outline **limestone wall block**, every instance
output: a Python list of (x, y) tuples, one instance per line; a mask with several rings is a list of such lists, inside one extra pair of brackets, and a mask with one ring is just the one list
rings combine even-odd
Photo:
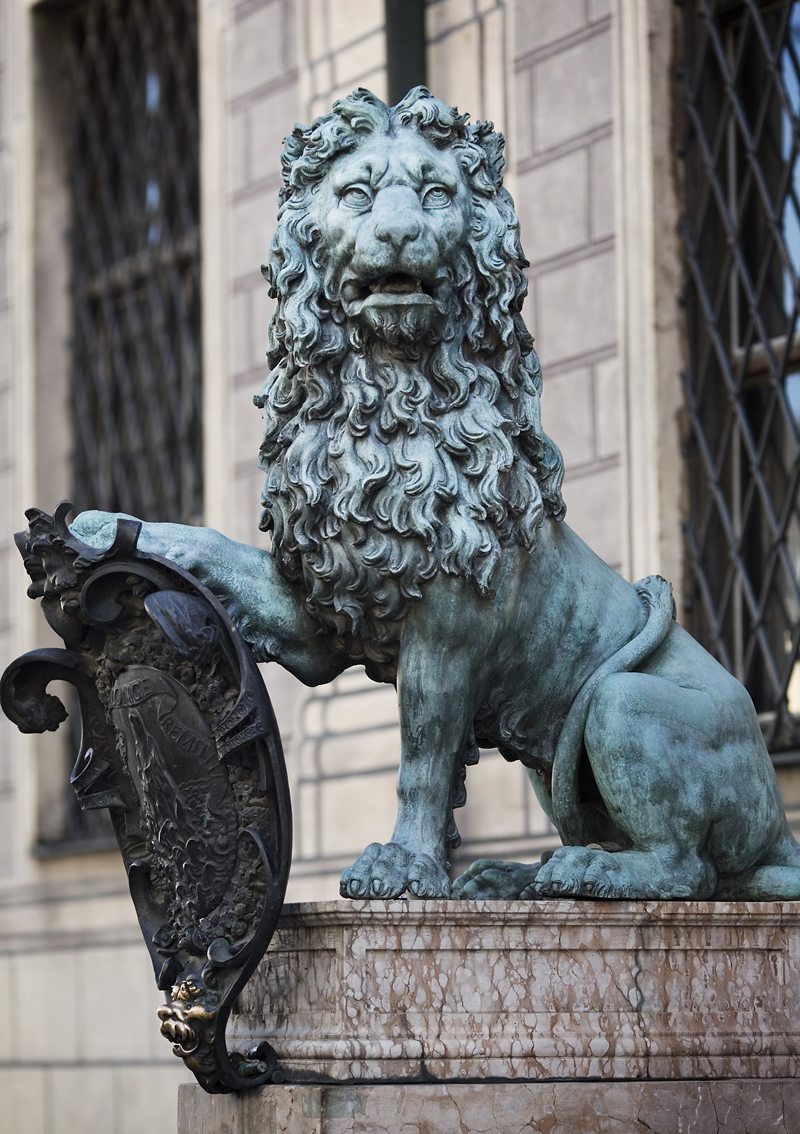
[[(616, 261), (613, 250), (600, 251), (544, 270), (536, 281), (539, 304), (538, 315), (541, 326), (534, 329), (541, 347), (540, 353), (545, 377), (545, 400), (546, 396), (548, 368), (557, 362), (613, 347), (616, 341), (616, 300), (615, 283)], [(558, 433), (553, 433), (554, 439), (559, 442)]]
[[(537, 63), (534, 75), (534, 92), (533, 107), (535, 135), (539, 151), (545, 150), (587, 133), (609, 122), (612, 117), (611, 41), (609, 33), (601, 33), (549, 56)], [(580, 83), (574, 80), (580, 75)]]
[(515, 11), (516, 26), (515, 31), (515, 39), (519, 52), (538, 50), (556, 41), (579, 31), (585, 26), (586, 5), (583, 0), (538, 0), (534, 3), (518, 0)]
[(536, 165), (517, 174), (515, 201), (520, 219), (522, 243), (527, 257), (535, 264), (588, 244), (590, 236), (589, 219), (590, 188), (589, 183), (589, 156), (584, 147)]

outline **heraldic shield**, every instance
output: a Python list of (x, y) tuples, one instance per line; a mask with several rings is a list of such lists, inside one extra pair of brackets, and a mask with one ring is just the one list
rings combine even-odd
[(70, 779), (82, 809), (107, 808), (128, 876), (131, 894), (158, 985), (167, 997), (159, 1012), (161, 1031), (204, 1088), (211, 1092), (238, 1091), (281, 1080), (274, 1053), (266, 1042), (245, 1054), (227, 1052), (225, 1029), (232, 1004), (267, 949), (283, 903), (291, 856), (291, 808), (281, 740), (269, 697), (251, 653), (216, 598), (173, 562), (137, 552), (139, 522), (119, 519), (114, 545), (101, 552), (81, 543), (66, 526), (71, 505), (65, 502), (51, 516), (35, 508), (26, 512), (29, 528), (15, 538), (32, 581), (27, 594), (40, 601), (48, 622), (64, 642), (66, 649), (38, 649), (20, 657), (6, 669), (0, 688), (3, 712), (24, 732), (55, 730), (68, 714), (60, 700), (46, 691), (51, 680), (67, 681), (77, 689), (82, 725), (80, 748)]

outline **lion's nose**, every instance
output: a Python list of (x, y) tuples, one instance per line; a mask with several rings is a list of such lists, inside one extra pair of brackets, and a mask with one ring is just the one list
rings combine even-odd
[(379, 241), (390, 244), (398, 251), (407, 243), (417, 239), (421, 231), (421, 226), (418, 218), (401, 207), (386, 212), (375, 224), (375, 236)]

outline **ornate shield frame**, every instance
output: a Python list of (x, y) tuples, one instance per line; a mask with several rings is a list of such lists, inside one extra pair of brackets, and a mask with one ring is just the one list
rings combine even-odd
[(137, 551), (139, 521), (119, 520), (113, 546), (100, 552), (80, 542), (66, 526), (72, 504), (63, 502), (53, 516), (34, 508), (26, 512), (29, 528), (15, 538), (32, 581), (27, 594), (41, 600), (44, 614), (67, 648), (32, 650), (11, 663), (0, 681), (0, 705), (22, 732), (54, 731), (67, 716), (65, 706), (46, 689), (51, 680), (67, 681), (77, 689), (82, 727), (80, 747), (70, 780), (82, 809), (107, 808), (127, 873), (131, 895), (159, 988), (168, 995), (159, 1012), (161, 1030), (207, 1092), (238, 1091), (281, 1080), (273, 1050), (264, 1042), (245, 1055), (227, 1052), (225, 1028), (234, 1000), (267, 949), (282, 907), (291, 859), (291, 805), (280, 734), (267, 691), (249, 649), (216, 598), (176, 563)]

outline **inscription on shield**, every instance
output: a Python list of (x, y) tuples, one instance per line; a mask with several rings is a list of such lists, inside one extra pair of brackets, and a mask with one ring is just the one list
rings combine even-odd
[(224, 898), (236, 865), (238, 824), (234, 798), (224, 766), (219, 763), (210, 725), (185, 687), (166, 673), (146, 666), (131, 666), (120, 675), (110, 693), (111, 718), (123, 743), (126, 766), (137, 793), (149, 851), (174, 884), (186, 911), (195, 919), (204, 916)]

